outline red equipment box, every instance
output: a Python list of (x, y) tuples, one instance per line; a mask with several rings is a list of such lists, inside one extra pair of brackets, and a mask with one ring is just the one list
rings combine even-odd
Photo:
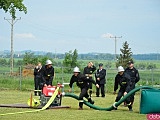
[(52, 96), (57, 87), (55, 86), (45, 86), (47, 87), (43, 87), (43, 94), (46, 96)]

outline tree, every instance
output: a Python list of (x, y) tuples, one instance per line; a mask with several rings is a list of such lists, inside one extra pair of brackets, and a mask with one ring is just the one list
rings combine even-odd
[(7, 60), (5, 59), (0, 58), (0, 65), (4, 66), (7, 65)]
[(123, 44), (123, 48), (119, 50), (121, 51), (121, 53), (117, 58), (116, 67), (120, 66), (120, 65), (124, 67), (125, 69), (127, 66), (128, 61), (133, 60), (132, 55), (134, 53), (131, 52), (131, 48), (129, 48), (129, 45), (126, 40)]
[(156, 68), (156, 64), (150, 63), (149, 63), (147, 67), (147, 69), (155, 69)]
[(22, 66), (23, 64), (23, 60), (17, 60), (16, 65), (17, 66)]
[(73, 53), (72, 52), (72, 51), (67, 52), (69, 53), (65, 53), (65, 57), (63, 63), (64, 66), (67, 67), (69, 68), (66, 68), (67, 72), (71, 72), (71, 68), (72, 68), (78, 65), (77, 61), (78, 55), (78, 53), (76, 49), (75, 49)]
[(37, 63), (35, 64), (37, 64), (38, 61), (39, 60), (34, 57), (34, 53), (28, 52), (26, 52), (23, 58), (23, 61), (24, 65), (33, 64)]
[(78, 54), (77, 50), (75, 49), (72, 55), (72, 58), (71, 67), (73, 67), (77, 66), (77, 62)]
[(144, 63), (140, 63), (134, 66), (138, 69), (144, 70), (146, 68), (146, 64)]
[(112, 67), (112, 63), (111, 62), (107, 62), (106, 66), (104, 66), (108, 69), (110, 69)]
[(64, 66), (67, 67), (71, 67), (72, 59), (72, 51), (67, 52), (69, 53), (65, 53), (65, 57), (63, 63)]
[(0, 9), (2, 9), (6, 12), (10, 11), (9, 12), (10, 14), (13, 19), (17, 18), (16, 17), (16, 14), (15, 16), (16, 13), (17, 8), (19, 11), (23, 11), (26, 15), (27, 11), (27, 7), (23, 4), (23, 0), (0, 0)]

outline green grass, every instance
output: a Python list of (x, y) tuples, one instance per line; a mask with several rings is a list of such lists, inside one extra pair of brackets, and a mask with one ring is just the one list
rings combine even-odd
[[(63, 106), (67, 105), (72, 107), (69, 109), (57, 109), (47, 110), (39, 112), (33, 113), (29, 113), (13, 115), (4, 116), (0, 116), (0, 120), (2, 119), (5, 120), (20, 120), (24, 119), (31, 120), (49, 120), (53, 119), (62, 120), (74, 120), (72, 119), (82, 120), (86, 119), (87, 120), (95, 120), (93, 119), (102, 120), (145, 120), (147, 115), (139, 114), (139, 95), (140, 91), (136, 93), (135, 103), (133, 107), (134, 111), (133, 113), (129, 112), (127, 108), (120, 105), (118, 110), (116, 111), (102, 111), (90, 109), (89, 107), (85, 106), (84, 105), (84, 110), (82, 111), (77, 110), (78, 106), (78, 101), (72, 98), (64, 97), (62, 101)], [(0, 73), (2, 72), (3, 74), (0, 74), (0, 91), (1, 89), (0, 96), (0, 104), (22, 103), (27, 103), (27, 101), (29, 97), (31, 92), (34, 88), (34, 84), (33, 77), (26, 77), (20, 78), (20, 76), (12, 76), (12, 77), (7, 74), (4, 74), (4, 73), (8, 71), (9, 73), (9, 68), (5, 67), (1, 67), (0, 69)], [(95, 105), (102, 107), (110, 107), (113, 103), (115, 99), (116, 96), (111, 94), (113, 92), (114, 78), (117, 73), (118, 72), (114, 69), (108, 69), (107, 72), (106, 96), (106, 98), (104, 98), (98, 97), (100, 98), (93, 97), (94, 101), (95, 101)], [(153, 72), (149, 70), (139, 70), (140, 75), (141, 79), (138, 83), (137, 85), (146, 85), (159, 84), (160, 82), (160, 70), (154, 70)], [(65, 82), (69, 82), (70, 78), (72, 74), (58, 73), (56, 73), (56, 77), (55, 77), (53, 85), (56, 85), (58, 81), (59, 82), (61, 83)], [(31, 109), (9, 108), (4, 108), (0, 107), (0, 114), (5, 113), (16, 112), (29, 110)], [(74, 83), (73, 91), (74, 89), (74, 93), (78, 94), (79, 93), (79, 89)], [(158, 68), (160, 68), (160, 62), (156, 61), (155, 62)], [(66, 84), (64, 91), (67, 92), (69, 88)], [(93, 87), (93, 95), (95, 95), (95, 87)], [(136, 63), (140, 62), (141, 61), (137, 61)], [(21, 87), (20, 84), (20, 80), (21, 82)], [(18, 71), (18, 68), (14, 68), (17, 69)], [(103, 63), (105, 62), (104, 60)]]
[[(71, 106), (71, 108), (63, 109), (50, 109), (39, 112), (31, 113), (18, 114), (14, 115), (0, 116), (0, 119), (7, 120), (20, 120), (24, 119), (29, 120), (49, 120), (53, 119), (60, 120), (86, 120), (96, 120), (94, 119), (101, 120), (144, 120), (146, 119), (146, 115), (142, 114), (139, 114), (139, 96), (140, 95), (136, 94), (135, 101), (135, 103), (133, 107), (133, 112), (128, 111), (128, 108), (123, 106), (124, 105), (120, 105), (117, 111), (102, 111), (91, 109), (88, 107), (84, 105), (84, 110), (80, 111), (79, 109), (78, 111), (78, 101), (72, 98), (68, 97), (63, 97), (62, 100), (62, 106)], [(23, 103), (27, 103), (27, 101), (30, 96), (31, 91), (6, 90), (2, 90), (0, 93), (0, 104), (4, 104)], [(102, 98), (100, 97), (98, 98), (93, 96), (93, 100), (95, 101), (95, 105), (102, 107), (110, 107), (113, 103), (115, 99), (116, 95), (110, 94), (106, 94), (106, 98)], [(23, 111), (34, 110), (32, 109), (12, 108), (8, 108), (0, 107), (0, 114), (16, 112)]]

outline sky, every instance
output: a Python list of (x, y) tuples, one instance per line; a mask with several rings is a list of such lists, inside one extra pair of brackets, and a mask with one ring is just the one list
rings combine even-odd
[[(27, 8), (27, 14), (17, 11), (16, 13), (17, 19), (22, 18), (14, 24), (13, 39), (13, 50), (16, 51), (30, 50), (37, 51), (41, 51), (61, 53), (69, 52), (70, 50), (74, 51), (76, 48), (78, 51), (78, 53), (90, 53), (94, 52), (99, 53), (108, 53), (115, 54), (115, 47), (116, 49), (116, 53), (119, 54), (124, 42), (127, 41), (132, 52), (135, 54), (160, 53), (160, 0), (44, 0), (24, 0), (23, 4), (24, 3)], [(0, 10), (0, 51), (7, 50), (11, 50), (11, 24), (3, 18), (11, 19), (10, 14)], [(115, 37), (117, 37), (115, 41)]]

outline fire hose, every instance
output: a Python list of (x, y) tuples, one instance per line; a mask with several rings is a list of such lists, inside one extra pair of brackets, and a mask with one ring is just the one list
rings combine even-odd
[[(145, 86), (142, 86), (138, 87), (134, 89), (131, 91), (121, 99), (120, 100), (109, 107), (108, 108), (104, 108), (97, 106), (94, 105), (84, 100), (83, 100), (85, 105), (90, 106), (88, 107), (92, 108), (96, 110), (99, 110), (110, 111), (114, 109), (114, 107), (117, 107), (123, 102), (130, 96), (136, 92), (142, 89), (154, 89), (153, 87)], [(11, 115), (19, 114), (28, 113), (32, 113), (42, 111), (47, 109), (53, 101), (57, 95), (58, 93), (59, 88), (58, 86), (54, 93), (49, 100), (46, 105), (42, 108), (38, 110), (27, 111), (19, 112), (10, 113), (0, 114), (0, 116)], [(76, 95), (72, 93), (63, 93), (63, 95), (67, 97), (71, 97), (76, 99), (79, 100), (79, 97)]]
[[(94, 109), (97, 110), (111, 111), (112, 110), (116, 107), (117, 107), (122, 103), (130, 96), (136, 92), (142, 89), (155, 89), (153, 87), (145, 86), (139, 86), (141, 87), (136, 87), (136, 88), (130, 91), (130, 92), (117, 102), (115, 103), (111, 106), (107, 108), (103, 108), (98, 106), (96, 106), (90, 103), (85, 100), (83, 100), (85, 105), (89, 106), (89, 107)], [(79, 97), (76, 95), (72, 93), (65, 93), (64, 96), (69, 97), (75, 98), (75, 99), (79, 100)]]
[(45, 110), (49, 107), (56, 97), (58, 93), (58, 91), (60, 87), (57, 87), (57, 88), (54, 93), (49, 100), (45, 106), (40, 109), (36, 110), (34, 110), (30, 111), (32, 110), (28, 111), (18, 112), (10, 113), (0, 114), (0, 116), (11, 115), (19, 114), (28, 113), (32, 113), (41, 111)]

